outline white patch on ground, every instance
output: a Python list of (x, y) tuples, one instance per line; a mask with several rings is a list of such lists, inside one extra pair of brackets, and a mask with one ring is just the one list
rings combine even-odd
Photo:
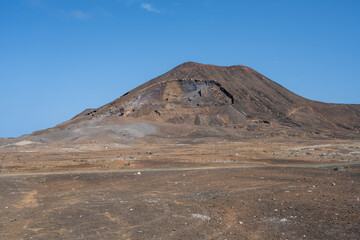
[(160, 200), (158, 199), (145, 199), (144, 202), (151, 203), (159, 203)]
[(329, 147), (334, 145), (330, 144), (322, 144), (324, 145), (320, 145), (306, 146), (300, 147), (290, 148), (287, 150), (313, 150), (314, 148)]
[(205, 221), (206, 220), (210, 220), (210, 217), (208, 216), (203, 215), (199, 214), (192, 214), (191, 216), (194, 218), (199, 219)]
[(215, 159), (217, 160), (213, 160), (213, 162), (217, 162), (226, 163), (235, 162), (233, 160), (223, 159)]
[(19, 146), (22, 146), (31, 144), (35, 143), (35, 142), (27, 140), (23, 140), (23, 141), (18, 142), (13, 145)]
[(281, 219), (277, 217), (272, 217), (268, 219), (268, 221), (273, 222), (284, 223), (290, 221), (286, 218), (281, 218)]

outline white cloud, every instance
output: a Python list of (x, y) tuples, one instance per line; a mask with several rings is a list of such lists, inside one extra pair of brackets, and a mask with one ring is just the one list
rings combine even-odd
[(69, 13), (68, 15), (76, 19), (82, 20), (86, 20), (86, 19), (90, 18), (90, 14), (87, 13), (83, 11), (79, 10), (75, 10), (70, 12)]
[(160, 10), (157, 9), (150, 4), (148, 3), (142, 3), (141, 6), (141, 8), (145, 9), (147, 11), (155, 13), (160, 13)]

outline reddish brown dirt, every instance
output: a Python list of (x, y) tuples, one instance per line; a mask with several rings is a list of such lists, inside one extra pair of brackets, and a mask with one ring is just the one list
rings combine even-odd
[(334, 104), (311, 101), (295, 94), (252, 69), (241, 65), (225, 67), (188, 62), (178, 66), (164, 74), (143, 84), (117, 99), (99, 108), (86, 110), (76, 116), (72, 119), (52, 128), (36, 132), (23, 138), (38, 142), (95, 140), (107, 138), (113, 140), (122, 136), (145, 135), (158, 135), (163, 137), (167, 134), (157, 133), (146, 125), (137, 125), (138, 131), (133, 131), (134, 127), (127, 129), (119, 129), (119, 125), (126, 121), (148, 121), (158, 124), (163, 124), (163, 131), (178, 136), (183, 134), (172, 130), (175, 125), (208, 127), (205, 131), (194, 131), (189, 137), (203, 137), (202, 135), (210, 135), (222, 137), (216, 129), (220, 127), (230, 129), (231, 135), (236, 136), (243, 135), (244, 131), (248, 136), (253, 132), (267, 136), (285, 135), (290, 136), (315, 136), (345, 138), (359, 138), (360, 132), (360, 104)]
[(360, 142), (347, 140), (314, 140), (302, 138), (291, 138), (286, 139), (278, 138), (241, 140), (236, 142), (218, 138), (188, 139), (166, 139), (167, 143), (157, 143), (158, 138), (147, 138), (147, 145), (126, 145), (120, 147), (111, 143), (101, 144), (54, 145), (20, 146), (13, 148), (3, 148), (0, 152), (0, 173), (23, 172), (45, 172), (63, 170), (99, 169), (107, 170), (114, 169), (185, 167), (204, 166), (252, 165), (265, 165), (282, 166), (288, 164), (315, 164), (339, 162), (355, 162), (360, 160)]
[(2, 169), (0, 173), (0, 239), (359, 239), (360, 176), (359, 157), (360, 142), (345, 140), (279, 139), (271, 138), (233, 142), (216, 139), (178, 140), (168, 144), (130, 145), (118, 149), (110, 145), (82, 145), (57, 147), (51, 146), (22, 146), (5, 150), (0, 155)]
[(285, 168), (273, 167), (234, 169), (177, 171), (143, 171), (140, 175), (135, 172), (56, 174), (22, 176), (22, 175), (0, 177), (1, 206), (0, 211), (0, 239), (359, 239), (360, 235), (359, 227), (360, 193), (360, 168), (353, 166), (343, 171), (336, 171), (332, 167), (327, 169), (309, 168)]

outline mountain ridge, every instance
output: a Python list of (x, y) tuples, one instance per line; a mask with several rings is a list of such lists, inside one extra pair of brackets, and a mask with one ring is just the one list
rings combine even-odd
[[(296, 131), (300, 134), (306, 133), (326, 135), (332, 137), (355, 137), (360, 134), (360, 105), (354, 104), (333, 104), (310, 100), (295, 94), (279, 84), (269, 79), (253, 69), (243, 65), (221, 66), (191, 62), (186, 62), (165, 73), (137, 87), (115, 100), (96, 109), (86, 110), (68, 121), (57, 125), (54, 129), (61, 130), (80, 123), (96, 119), (106, 119), (111, 118), (114, 124), (124, 118), (166, 123), (216, 127), (232, 127), (236, 129), (246, 129), (250, 131), (265, 130), (274, 134), (278, 132)], [(44, 130), (33, 133), (38, 136), (48, 130)]]

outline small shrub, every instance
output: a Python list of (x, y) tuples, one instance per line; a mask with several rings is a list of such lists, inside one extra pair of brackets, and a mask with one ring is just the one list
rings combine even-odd
[(25, 169), (31, 171), (36, 171), (40, 169), (37, 167), (31, 167), (33, 168)]
[(38, 182), (41, 183), (43, 184), (46, 183), (46, 178), (43, 178)]

